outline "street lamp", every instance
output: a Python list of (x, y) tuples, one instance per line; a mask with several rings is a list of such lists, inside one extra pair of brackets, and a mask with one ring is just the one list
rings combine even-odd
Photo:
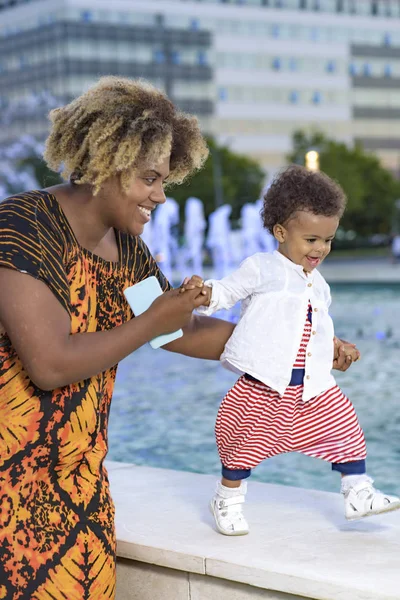
[(305, 165), (308, 170), (313, 171), (319, 171), (319, 153), (315, 150), (310, 150), (306, 152), (305, 157)]

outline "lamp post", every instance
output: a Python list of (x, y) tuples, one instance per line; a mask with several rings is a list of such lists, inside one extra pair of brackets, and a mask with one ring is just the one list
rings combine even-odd
[(221, 159), (219, 151), (216, 144), (215, 147), (211, 149), (211, 154), (213, 165), (213, 173), (214, 193), (215, 209), (224, 204), (224, 195), (222, 181), (222, 172)]
[(313, 149), (311, 149), (305, 153), (305, 165), (307, 169), (314, 172), (319, 171), (319, 152)]

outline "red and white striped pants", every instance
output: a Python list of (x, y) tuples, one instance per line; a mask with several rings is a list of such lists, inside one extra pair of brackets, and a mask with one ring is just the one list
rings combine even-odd
[(366, 448), (363, 432), (360, 426), (353, 406), (337, 385), (307, 402), (302, 401), (302, 385), (287, 388), (283, 396), (260, 382), (248, 380), (243, 375), (225, 396), (218, 412), (216, 424), (216, 439), (221, 462), (228, 469), (252, 469), (265, 459), (282, 453), (295, 451), (333, 463), (341, 463), (366, 459)]
[[(360, 426), (353, 406), (337, 385), (306, 402), (302, 400), (303, 385), (289, 386), (282, 395), (257, 380), (250, 380), (242, 376), (225, 396), (218, 412), (215, 430), (218, 449), (222, 465), (228, 469), (251, 469), (267, 458), (283, 453), (295, 451), (333, 463), (344, 463), (366, 459), (366, 448), (363, 431)], [(311, 325), (310, 305), (306, 317), (303, 335), (294, 367), (304, 369), (306, 349), (310, 337)]]

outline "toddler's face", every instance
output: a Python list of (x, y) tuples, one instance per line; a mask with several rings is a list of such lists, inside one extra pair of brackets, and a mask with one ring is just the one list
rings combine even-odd
[(331, 243), (336, 233), (339, 223), (339, 218), (335, 216), (329, 217), (319, 215), (315, 215), (307, 211), (298, 211), (295, 216), (288, 221), (285, 226), (279, 225), (275, 226), (274, 230), (275, 236), (279, 242), (279, 251), (296, 264), (301, 265), (305, 272), (311, 272), (314, 268), (318, 267), (331, 250)]

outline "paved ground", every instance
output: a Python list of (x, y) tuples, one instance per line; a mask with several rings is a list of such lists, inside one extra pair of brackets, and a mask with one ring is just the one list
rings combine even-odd
[[(346, 521), (343, 512), (343, 498), (338, 494), (254, 482), (250, 482), (245, 512), (250, 524), (250, 535), (234, 538), (217, 534), (207, 506), (217, 480), (214, 476), (145, 467), (108, 461), (112, 495), (116, 506), (117, 553), (120, 557), (169, 569), (169, 583), (164, 580), (162, 595), (148, 588), (156, 583), (142, 577), (141, 590), (129, 590), (129, 597), (142, 600), (225, 599), (238, 600), (262, 598), (340, 600), (400, 600), (399, 542), (400, 536), (400, 511), (357, 521)], [(184, 585), (194, 574), (211, 576), (208, 583), (203, 579), (191, 584), (191, 593), (179, 593), (176, 575), (183, 571)], [(248, 585), (247, 593), (229, 594), (230, 581)], [(222, 589), (210, 593), (204, 587), (213, 583)], [(128, 594), (119, 594), (120, 599), (127, 600)], [(273, 589), (280, 593), (267, 592)]]

